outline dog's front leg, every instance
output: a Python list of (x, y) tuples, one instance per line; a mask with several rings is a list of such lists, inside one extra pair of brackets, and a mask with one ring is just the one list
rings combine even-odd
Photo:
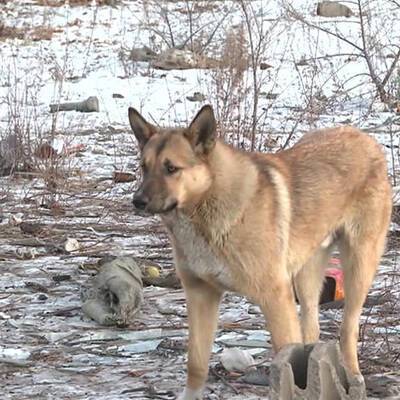
[(210, 356), (218, 319), (218, 310), (222, 292), (205, 282), (191, 276), (181, 273), (180, 275), (185, 292), (187, 304), (189, 328), (188, 361), (187, 366), (187, 377), (186, 388), (179, 398), (179, 400), (198, 400), (202, 399), (204, 387), (208, 374), (208, 364)]

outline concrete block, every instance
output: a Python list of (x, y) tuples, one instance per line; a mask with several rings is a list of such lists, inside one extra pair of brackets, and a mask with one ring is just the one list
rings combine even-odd
[(338, 344), (334, 342), (327, 343), (319, 343), (307, 345), (299, 344), (288, 345), (281, 350), (274, 359), (270, 369), (271, 395), (272, 400), (365, 400), (366, 394), (364, 381), (361, 376), (350, 376), (345, 369), (341, 360), (341, 356)]

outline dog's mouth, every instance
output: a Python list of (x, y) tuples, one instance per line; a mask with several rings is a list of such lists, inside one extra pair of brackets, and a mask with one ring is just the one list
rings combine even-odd
[(175, 199), (174, 201), (170, 203), (167, 207), (162, 210), (161, 210), (157, 213), (162, 214), (166, 214), (172, 211), (176, 208), (177, 208), (178, 203)]
[(136, 215), (144, 217), (154, 215), (164, 215), (169, 213), (177, 208), (178, 204), (178, 203), (175, 199), (174, 201), (170, 203), (165, 207), (160, 209), (151, 207), (151, 205), (148, 206), (143, 209), (140, 209), (136, 207), (134, 208), (135, 212)]

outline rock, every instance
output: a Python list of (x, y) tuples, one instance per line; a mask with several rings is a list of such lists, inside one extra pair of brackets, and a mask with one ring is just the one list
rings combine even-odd
[(273, 67), (272, 66), (272, 65), (269, 64), (265, 62), (261, 62), (260, 64), (260, 68), (261, 70), (265, 70)]
[(151, 65), (156, 69), (169, 70), (177, 69), (177, 70), (197, 68), (211, 68), (215, 67), (219, 64), (216, 60), (203, 56), (197, 54), (189, 50), (184, 50), (173, 48), (165, 51), (161, 53), (157, 58), (152, 61)]
[(186, 99), (192, 102), (201, 102), (205, 101), (206, 98), (202, 93), (198, 92), (194, 92), (192, 96), (187, 96)]
[(19, 227), (23, 233), (31, 235), (40, 235), (44, 233), (45, 231), (45, 226), (44, 224), (25, 222), (20, 222)]
[(345, 5), (335, 1), (323, 1), (318, 3), (317, 8), (317, 15), (324, 17), (349, 17), (353, 15), (355, 15), (354, 14), (350, 8)]
[(113, 93), (112, 96), (112, 98), (117, 98), (121, 99), (125, 97), (121, 94), (117, 93)]
[(230, 372), (244, 372), (253, 367), (255, 362), (252, 356), (249, 352), (242, 350), (238, 348), (225, 348), (221, 355), (221, 362), (225, 369)]
[(129, 58), (131, 60), (137, 62), (148, 62), (153, 60), (157, 57), (157, 53), (152, 50), (149, 47), (145, 46), (141, 47), (143, 48), (133, 48), (130, 53)]
[(272, 362), (270, 371), (271, 393), (271, 400), (299, 400), (303, 399), (312, 400), (366, 400), (366, 391), (364, 382), (362, 376), (350, 376), (343, 366), (339, 346), (334, 342), (328, 343), (319, 343), (307, 345), (299, 344), (295, 344), (286, 346), (280, 351)]

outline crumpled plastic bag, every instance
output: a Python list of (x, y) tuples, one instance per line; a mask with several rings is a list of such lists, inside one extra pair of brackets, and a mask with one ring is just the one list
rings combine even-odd
[(85, 314), (102, 325), (109, 325), (126, 326), (133, 321), (140, 309), (143, 299), (143, 287), (141, 270), (137, 261), (131, 257), (118, 257), (113, 259), (104, 261), (101, 265), (99, 272), (89, 283), (90, 288), (82, 290), (81, 295), (82, 305), (82, 309)]

